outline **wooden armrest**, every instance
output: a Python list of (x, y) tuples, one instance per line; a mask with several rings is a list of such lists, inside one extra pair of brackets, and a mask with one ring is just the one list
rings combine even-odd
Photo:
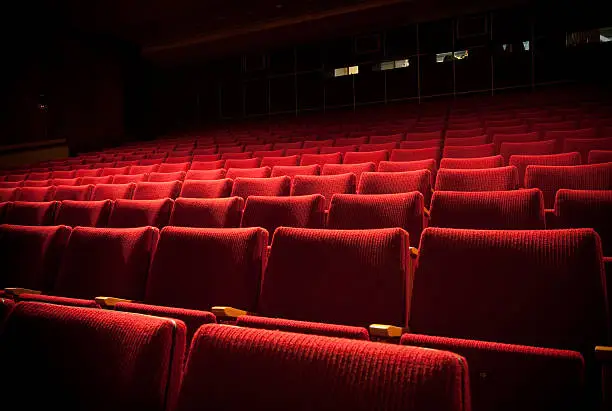
[(4, 291), (8, 294), (14, 296), (18, 296), (22, 294), (33, 294), (37, 295), (41, 294), (41, 291), (24, 288), (5, 288)]
[(384, 338), (399, 338), (404, 332), (404, 328), (390, 325), (380, 324), (370, 324), (369, 329), (370, 335), (377, 337)]
[(424, 208), (424, 215), (428, 218), (430, 218), (430, 210), (426, 208)]
[(242, 310), (231, 307), (223, 306), (214, 306), (211, 310), (215, 316), (219, 317), (232, 318), (237, 318), (244, 315), (247, 315), (247, 311)]
[(418, 257), (419, 253), (417, 248), (413, 247), (409, 247), (409, 255), (414, 258)]
[(595, 355), (597, 360), (601, 362), (612, 362), (612, 346), (596, 346), (595, 349)]
[(131, 302), (131, 300), (112, 297), (108, 297), (100, 296), (95, 298), (95, 302), (102, 307), (110, 308), (114, 307), (117, 303), (124, 302)]

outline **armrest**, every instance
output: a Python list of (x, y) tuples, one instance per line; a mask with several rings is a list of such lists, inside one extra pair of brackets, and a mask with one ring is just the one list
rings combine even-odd
[(404, 328), (395, 326), (382, 324), (371, 324), (369, 327), (369, 331), (371, 336), (387, 339), (392, 338), (400, 338), (404, 332)]
[(124, 302), (132, 302), (131, 300), (112, 297), (106, 297), (100, 296), (95, 298), (95, 302), (101, 307), (106, 308), (113, 308), (117, 303)]
[(424, 208), (424, 215), (428, 218), (430, 218), (430, 210), (426, 208)]
[(595, 349), (595, 355), (597, 360), (603, 363), (612, 363), (612, 346), (596, 346)]
[(22, 294), (33, 294), (37, 295), (41, 294), (41, 291), (24, 288), (5, 288), (4, 291), (8, 294), (12, 296), (18, 296)]
[(225, 318), (230, 318), (234, 319), (244, 315), (248, 315), (247, 311), (241, 310), (236, 308), (224, 306), (214, 306), (211, 310), (215, 316)]
[(414, 247), (409, 247), (409, 253), (410, 257), (415, 258), (417, 258), (419, 254), (418, 249)]

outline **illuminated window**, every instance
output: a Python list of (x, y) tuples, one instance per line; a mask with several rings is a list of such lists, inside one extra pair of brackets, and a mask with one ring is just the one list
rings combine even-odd
[(349, 66), (351, 67), (347, 67), (339, 68), (334, 70), (334, 77), (339, 77), (349, 75), (355, 75), (359, 73), (359, 67), (357, 66)]
[(525, 41), (522, 41), (519, 45), (518, 51), (514, 46), (517, 44), (502, 44), (502, 48), (504, 52), (511, 53), (519, 51), (529, 51), (530, 49), (530, 41), (529, 40)]
[(466, 50), (461, 50), (454, 52), (450, 52), (440, 53), (436, 54), (436, 62), (438, 63), (442, 63), (451, 61), (456, 60), (461, 60), (465, 59), (469, 56), (469, 52)]
[(409, 67), (410, 63), (408, 59), (404, 59), (400, 60), (388, 61), (382, 62), (374, 66), (374, 70), (384, 71), (402, 68)]
[(523, 42), (523, 47), (525, 51), (529, 51), (530, 49), (530, 41), (523, 41), (522, 44)]
[(566, 46), (576, 46), (584, 44), (599, 43), (604, 43), (612, 41), (612, 27), (606, 27), (604, 28), (595, 29), (591, 30), (569, 33), (567, 33), (566, 38)]

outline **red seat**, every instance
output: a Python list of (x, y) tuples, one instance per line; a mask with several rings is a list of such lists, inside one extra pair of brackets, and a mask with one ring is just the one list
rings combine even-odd
[(179, 163), (166, 163), (160, 164), (160, 165), (157, 171), (159, 173), (171, 173), (182, 172), (180, 171), (186, 172), (190, 167), (190, 162), (183, 162)]
[(321, 166), (327, 163), (338, 164), (342, 163), (342, 154), (337, 152), (336, 153), (326, 154), (303, 154), (301, 157), (300, 165), (303, 166), (317, 164)]
[(248, 197), (252, 195), (261, 196), (288, 196), (290, 192), (291, 179), (285, 175), (281, 177), (261, 178), (244, 178), (240, 177), (235, 179), (234, 182), (232, 192), (232, 196), (237, 196), (242, 198), (246, 201)]
[(588, 164), (596, 164), (601, 163), (612, 162), (612, 150), (591, 150), (590, 152), (589, 150), (588, 160)]
[(303, 142), (299, 141), (295, 141), (297, 142), (278, 142), (274, 144), (273, 148), (276, 149), (298, 149), (302, 148), (302, 146)]
[(83, 201), (63, 200), (56, 214), (55, 224), (57, 225), (93, 227), (106, 227), (113, 204), (112, 200), (90, 201)]
[(225, 178), (226, 174), (226, 169), (216, 169), (212, 170), (189, 170), (185, 176), (185, 180), (219, 180)]
[(365, 162), (367, 163), (335, 164), (325, 164), (322, 168), (321, 175), (333, 175), (351, 173), (355, 174), (358, 182), (360, 177), (363, 172), (372, 172), (376, 171), (376, 165), (372, 162)]
[(226, 178), (227, 179), (213, 180), (187, 180), (183, 182), (180, 194), (180, 197), (189, 198), (212, 198), (229, 197), (231, 193), (233, 184), (233, 180)]
[(147, 182), (156, 183), (166, 182), (183, 181), (186, 175), (186, 171), (179, 171), (177, 172), (162, 172), (150, 173)]
[(431, 140), (404, 141), (401, 142), (399, 149), (405, 150), (410, 149), (418, 149), (435, 148), (439, 148), (442, 142), (441, 139), (433, 139)]
[(179, 181), (173, 181), (169, 182), (147, 182), (137, 183), (134, 190), (133, 197), (134, 200), (149, 200), (169, 198), (174, 199), (178, 196), (181, 191), (181, 187), (182, 183)]
[[(476, 128), (451, 129), (447, 130), (445, 134), (447, 140), (450, 139), (468, 138), (472, 138), (476, 136), (483, 136), (483, 129), (480, 127), (474, 127)], [(488, 142), (486, 141), (478, 144), (485, 144)]]
[(581, 154), (582, 164), (588, 164), (589, 152), (592, 150), (612, 150), (612, 137), (610, 138), (569, 138), (564, 140), (563, 148), (563, 152), (578, 152)]
[(493, 134), (493, 144), (494, 142), (496, 152), (499, 153), (502, 144), (507, 142), (514, 143), (530, 142), (534, 142), (539, 140), (539, 136), (537, 132), (530, 132), (526, 133), (504, 134)]
[(327, 140), (322, 140), (314, 141), (310, 140), (304, 141), (303, 145), (303, 149), (314, 148), (318, 148), (326, 146), (332, 146), (334, 142), (333, 140), (329, 139)]
[[(126, 184), (98, 184), (94, 187), (93, 192), (91, 198), (92, 201), (104, 200), (108, 199), (112, 200), (121, 199), (131, 199), (134, 193), (135, 188), (137, 184), (131, 183)], [(144, 184), (143, 182), (138, 184)]]
[(519, 182), (521, 187), (524, 187), (526, 169), (528, 165), (548, 165), (552, 166), (556, 165), (561, 166), (580, 165), (581, 161), (579, 153), (563, 153), (565, 154), (541, 155), (512, 155), (509, 161), (509, 165), (517, 167), (519, 174)]
[(77, 169), (76, 173), (76, 177), (100, 177), (102, 172), (102, 169)]
[(157, 172), (159, 165), (151, 165), (147, 166), (142, 165), (138, 166), (132, 166), (130, 169), (130, 174), (134, 175), (137, 174), (148, 174), (153, 172)]
[(3, 220), (5, 224), (36, 226), (49, 226), (54, 224), (55, 214), (60, 202), (55, 201), (45, 202), (25, 202), (17, 201), (12, 203), (10, 207), (6, 210), (5, 215)]
[(502, 143), (500, 149), (500, 153), (504, 158), (505, 162), (508, 163), (511, 156), (516, 155), (550, 155), (556, 153), (556, 140), (545, 140), (542, 141), (514, 143), (506, 142)]
[(297, 166), (299, 163), (299, 155), (292, 155), (294, 156), (276, 157), (263, 157), (261, 163), (262, 168), (266, 166), (273, 168), (277, 166)]
[(167, 198), (166, 199), (150, 200), (126, 200), (120, 199), (116, 200), (112, 209), (108, 222), (108, 228), (126, 228), (150, 226), (161, 228), (168, 224), (173, 206), (173, 201)]
[(504, 167), (504, 161), (503, 156), (499, 155), (497, 156), (486, 157), (468, 158), (442, 158), (440, 164), (440, 168), (455, 169), (478, 169), (489, 168)]
[(175, 200), (174, 205), (170, 219), (169, 225), (174, 226), (190, 227), (209, 228), (236, 228), (240, 226), (242, 209), (244, 208), (244, 200), (240, 197), (212, 198), (182, 198), (180, 197)]
[(299, 175), (295, 175), (291, 188), (291, 196), (297, 196), (313, 194), (322, 194), (325, 198), (325, 208), (328, 209), (333, 195), (337, 193), (354, 194), (356, 189), (356, 177), (353, 173), (344, 174), (321, 176)]
[(50, 180), (24, 180), (21, 186), (24, 187), (47, 187), (52, 185)]
[(62, 185), (67, 186), (76, 186), (80, 185), (81, 178), (63, 179), (58, 179), (60, 178), (51, 180), (51, 185), (58, 186)]
[(54, 196), (55, 190), (55, 186), (51, 186), (47, 187), (23, 187), (19, 189), (16, 194), (17, 194), (16, 200), (24, 202), (47, 202), (52, 200)]
[(252, 153), (250, 152), (237, 152), (233, 153), (224, 153), (221, 155), (221, 159), (227, 160), (234, 159), (248, 159), (252, 158)]
[(80, 178), (80, 180), (79, 184), (82, 185), (92, 185), (107, 184), (111, 184), (113, 179), (113, 176), (104, 176), (102, 177), (84, 177)]
[(193, 169), (193, 163), (208, 162), (213, 162), (221, 160), (221, 155), (219, 154), (206, 154), (202, 155), (194, 155), (192, 159), (192, 162), (191, 169)]
[(344, 154), (343, 164), (361, 164), (371, 162), (377, 165), (382, 161), (388, 161), (389, 157), (389, 152), (385, 150), (379, 150), (381, 151), (359, 152), (349, 152)]
[(21, 188), (0, 188), (0, 202), (14, 201), (18, 198), (19, 198)]
[(319, 152), (319, 148), (317, 147), (309, 147), (311, 148), (290, 149), (286, 149), (285, 154), (287, 156), (297, 155), (310, 154), (318, 154)]
[(431, 199), (431, 174), (429, 170), (422, 169), (417, 171), (395, 172), (389, 172), (363, 173), (360, 180), (357, 194), (384, 194), (407, 193), (417, 191), (423, 195), (426, 207), (428, 207)]
[(190, 170), (202, 170), (221, 169), (223, 168), (225, 164), (225, 160), (218, 160), (216, 161), (196, 161), (192, 162)]
[(251, 158), (247, 159), (230, 159), (226, 160), (225, 165), (225, 169), (238, 168), (256, 168), (260, 167), (261, 159), (259, 158)]
[(442, 131), (428, 131), (424, 132), (412, 132), (406, 133), (405, 138), (406, 141), (430, 140), (436, 139), (440, 140), (442, 137)]
[(361, 327), (322, 323), (291, 320), (279, 318), (271, 318), (252, 315), (244, 315), (237, 318), (236, 326), (243, 327), (284, 331), (305, 334), (311, 334), (323, 336), (346, 338), (360, 340), (369, 340), (369, 336), (368, 332), (365, 328)]
[(133, 183), (144, 182), (148, 181), (149, 177), (149, 174), (135, 174), (133, 175), (117, 175), (113, 176), (112, 183), (113, 184), (122, 184)]
[(388, 143), (368, 144), (363, 144), (358, 147), (358, 151), (360, 152), (381, 151), (381, 150), (386, 151), (390, 153), (391, 151), (392, 150), (398, 148), (398, 143), (396, 142), (386, 142)]
[(450, 191), (496, 191), (515, 190), (519, 187), (518, 174), (518, 170), (513, 166), (502, 167), (483, 169), (455, 169), (441, 168), (438, 172), (436, 181), (435, 190)]
[(104, 168), (102, 171), (102, 176), (117, 175), (129, 174), (130, 167), (128, 166), (129, 167), (124, 167)]
[(455, 137), (451, 138), (447, 137), (444, 142), (444, 146), (468, 146), (483, 145), (488, 143), (489, 137), (486, 135), (475, 135), (468, 137)]
[(286, 176), (293, 177), (297, 175), (320, 175), (321, 166), (314, 164), (307, 166), (282, 166), (278, 165), (273, 167), (271, 177)]
[(395, 133), (397, 134), (373, 136), (375, 135), (370, 136), (369, 143), (372, 144), (398, 143), (404, 139), (404, 134), (402, 133)]
[(227, 169), (226, 176), (228, 178), (235, 179), (240, 177), (245, 178), (259, 178), (266, 179), (270, 177), (271, 173), (271, 169), (268, 167), (259, 167), (255, 168), (231, 168)]
[(51, 178), (51, 173), (49, 172), (32, 172), (27, 176), (26, 180), (30, 180), (37, 181), (47, 180)]
[(334, 141), (334, 146), (340, 147), (341, 146), (355, 145), (356, 146), (367, 143), (368, 137), (362, 136), (360, 137), (336, 138)]
[(54, 179), (69, 179), (76, 178), (76, 170), (71, 170), (67, 171), (53, 171), (51, 174), (51, 178)]
[(412, 161), (427, 160), (432, 159), (437, 160), (440, 156), (440, 151), (439, 147), (430, 147), (432, 148), (416, 149), (397, 149), (392, 151), (389, 160), (394, 162), (405, 161)]
[(273, 157), (280, 157), (284, 156), (284, 152), (285, 151), (282, 149), (277, 150), (254, 151), (252, 156), (256, 158)]
[(443, 158), (465, 158), (488, 157), (496, 155), (495, 148), (493, 143), (490, 144), (488, 144), (469, 146), (445, 146), (443, 152)]

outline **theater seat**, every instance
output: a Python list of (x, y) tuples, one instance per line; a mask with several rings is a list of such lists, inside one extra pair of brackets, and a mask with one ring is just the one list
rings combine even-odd
[(513, 166), (502, 167), (483, 169), (455, 169), (441, 168), (438, 172), (436, 183), (435, 190), (450, 191), (498, 191), (513, 190), (517, 189), (519, 185), (518, 176), (518, 170)]
[(436, 227), (482, 229), (528, 230), (533, 229), (546, 229), (544, 210), (544, 200), (541, 191), (537, 189), (527, 189), (525, 190), (472, 192), (446, 191), (436, 191), (433, 195), (431, 205), (429, 226)]
[(60, 203), (56, 201), (44, 202), (25, 202), (17, 201), (12, 203), (12, 206), (7, 209), (3, 222), (7, 224), (33, 226), (49, 226), (54, 224), (55, 214)]
[(237, 196), (242, 198), (246, 201), (248, 197), (252, 195), (263, 196), (288, 196), (290, 192), (291, 179), (285, 175), (281, 177), (261, 178), (245, 178), (239, 177), (234, 180), (231, 196)]
[(93, 227), (106, 227), (113, 204), (112, 200), (88, 201), (81, 201), (63, 200), (56, 214), (55, 224), (57, 225)]
[(397, 149), (392, 151), (389, 160), (393, 162), (408, 161), (413, 161), (426, 160), (433, 159), (437, 161), (440, 156), (440, 147), (431, 147), (433, 148), (413, 149)]
[(192, 162), (190, 170), (206, 170), (221, 169), (223, 168), (225, 164), (225, 160), (213, 160), (211, 161), (196, 161)]
[(185, 180), (219, 180), (225, 178), (226, 174), (226, 169), (215, 169), (213, 170), (192, 170), (188, 171), (185, 177)]
[(371, 162), (377, 165), (382, 161), (389, 161), (389, 152), (385, 150), (378, 150), (380, 151), (358, 152), (349, 152), (344, 154), (343, 163), (346, 164), (361, 164)]
[(486, 157), (470, 158), (442, 158), (440, 164), (440, 168), (461, 169), (480, 169), (487, 168), (504, 167), (504, 161), (503, 156), (499, 155), (497, 156)]
[[(448, 352), (386, 344), (375, 344), (370, 342), (248, 328), (233, 327), (211, 324), (201, 327), (194, 337), (180, 394), (178, 411), (196, 410), (204, 402), (209, 408), (218, 410), (255, 409), (270, 409), (270, 397), (274, 402), (274, 408), (286, 410), (341, 410), (375, 409), (383, 411), (398, 409), (409, 411), (426, 410), (449, 411), (465, 411), (470, 410), (467, 365), (462, 357)], [(230, 387), (227, 383), (236, 369), (240, 370), (240, 376), (251, 383)], [(354, 377), (368, 375), (366, 379)]]
[(269, 178), (271, 174), (271, 169), (268, 167), (259, 167), (255, 168), (231, 168), (227, 169), (226, 176), (228, 178), (235, 179), (240, 177), (243, 178)]
[(291, 196), (299, 196), (313, 194), (321, 194), (325, 199), (325, 208), (328, 209), (333, 195), (337, 193), (351, 194), (355, 193), (356, 187), (356, 176), (351, 173), (347, 174), (343, 174), (323, 176), (318, 176), (296, 175), (293, 180), (291, 188)]
[(242, 208), (244, 208), (244, 200), (240, 197), (216, 198), (184, 198), (180, 197), (175, 200), (174, 205), (170, 219), (169, 225), (174, 226), (189, 227), (212, 228), (236, 228), (240, 226)]
[(525, 173), (528, 165), (566, 166), (577, 165), (581, 164), (580, 153), (562, 153), (564, 154), (542, 155), (512, 155), (509, 161), (509, 165), (517, 167), (519, 174), (519, 178), (520, 186), (523, 187), (525, 183)]
[(12, 311), (15, 305), (15, 303), (13, 300), (0, 296), (0, 330), (2, 329), (5, 321), (9, 315)]
[(279, 226), (309, 228), (323, 228), (325, 224), (325, 198), (321, 195), (317, 194), (286, 197), (264, 196), (251, 196), (247, 199), (241, 223), (242, 227), (261, 227), (265, 229), (270, 233), (269, 240), (271, 241), (274, 232)]
[(320, 175), (321, 166), (314, 164), (316, 165), (302, 166), (282, 166), (278, 165), (273, 167), (271, 177), (286, 176), (293, 177), (297, 175)]
[(55, 192), (55, 186), (50, 186), (48, 187), (21, 187), (17, 192), (17, 196), (16, 200), (24, 202), (47, 202), (52, 200)]
[(424, 202), (423, 195), (419, 192), (415, 191), (410, 193), (362, 195), (356, 194), (335, 194), (332, 198), (327, 224), (328, 229), (367, 229), (400, 227), (408, 232), (411, 246), (418, 247), (419, 242), (424, 223)]
[(19, 197), (20, 191), (21, 190), (18, 186), (17, 188), (0, 188), (0, 202), (14, 201), (15, 200)]
[(250, 315), (244, 315), (237, 318), (236, 322), (236, 326), (271, 330), (275, 330), (305, 334), (311, 334), (323, 336), (346, 338), (358, 340), (369, 340), (369, 335), (366, 329), (362, 327), (358, 327), (342, 325), (291, 320), (279, 318), (273, 318)]
[(555, 140), (545, 140), (543, 141), (525, 142), (519, 143), (505, 142), (501, 144), (499, 154), (503, 156), (506, 163), (508, 163), (511, 156), (516, 155), (551, 155), (557, 153), (556, 142)]
[(7, 395), (3, 400), (3, 407), (10, 408), (80, 410), (84, 408), (91, 410), (166, 410), (175, 406), (185, 351), (185, 325), (179, 321), (158, 317), (137, 315), (101, 310), (34, 303), (21, 303), (16, 305), (6, 322), (0, 345), (0, 356), (5, 366), (11, 368), (11, 378), (3, 379), (3, 392), (17, 394), (31, 393), (24, 407), (22, 395)]
[(312, 165), (316, 164), (322, 166), (327, 163), (336, 164), (342, 164), (342, 154), (338, 152), (334, 153), (326, 154), (302, 154), (300, 162), (301, 167), (302, 166)]
[(125, 200), (119, 199), (114, 202), (107, 226), (110, 228), (126, 228), (150, 226), (156, 227), (161, 229), (168, 224), (174, 201), (168, 198), (164, 199), (150, 200)]
[(569, 138), (564, 140), (563, 147), (563, 152), (578, 152), (581, 154), (582, 164), (589, 164), (589, 152), (592, 150), (612, 150), (612, 137), (608, 138)]
[(59, 201), (69, 200), (78, 201), (86, 201), (90, 200), (93, 192), (94, 186), (90, 185), (70, 186), (58, 185), (55, 190), (54, 196), (54, 200)]
[(390, 172), (363, 173), (359, 183), (357, 194), (384, 194), (407, 193), (417, 191), (423, 195), (426, 207), (429, 207), (431, 196), (431, 175), (429, 170), (416, 170), (418, 171)]
[(99, 184), (95, 185), (91, 198), (92, 201), (96, 201), (110, 199), (108, 200), (125, 199), (132, 199), (136, 185), (137, 184), (131, 183), (125, 184)]
[(363, 172), (372, 172), (376, 171), (376, 164), (372, 162), (365, 162), (367, 163), (345, 164), (325, 164), (322, 168), (321, 175), (333, 175), (351, 173), (355, 174), (358, 183), (360, 177)]
[(171, 181), (169, 182), (147, 182), (137, 183), (134, 190), (133, 199), (136, 200), (150, 200), (167, 198), (174, 199), (178, 196), (181, 191), (181, 181)]
[(227, 179), (213, 180), (187, 180), (183, 182), (180, 194), (179, 196), (185, 198), (214, 198), (229, 197), (231, 194), (233, 183), (231, 179), (225, 178)]
[(612, 162), (612, 150), (590, 150), (588, 156), (588, 164), (594, 164)]
[(443, 152), (443, 157), (448, 158), (469, 158), (484, 157), (488, 157), (496, 155), (494, 143), (486, 144), (470, 146), (451, 146), (445, 145)]
[[(186, 175), (185, 171), (178, 171), (176, 172), (162, 172), (150, 173), (148, 179), (143, 182), (148, 182), (157, 183), (166, 182), (183, 181)], [(144, 181), (139, 181), (142, 182)]]
[(261, 167), (265, 167), (267, 166), (273, 169), (274, 167), (279, 166), (298, 166), (299, 162), (299, 155), (291, 155), (293, 156), (278, 157), (274, 157), (266, 156), (268, 157), (263, 157), (261, 163)]

